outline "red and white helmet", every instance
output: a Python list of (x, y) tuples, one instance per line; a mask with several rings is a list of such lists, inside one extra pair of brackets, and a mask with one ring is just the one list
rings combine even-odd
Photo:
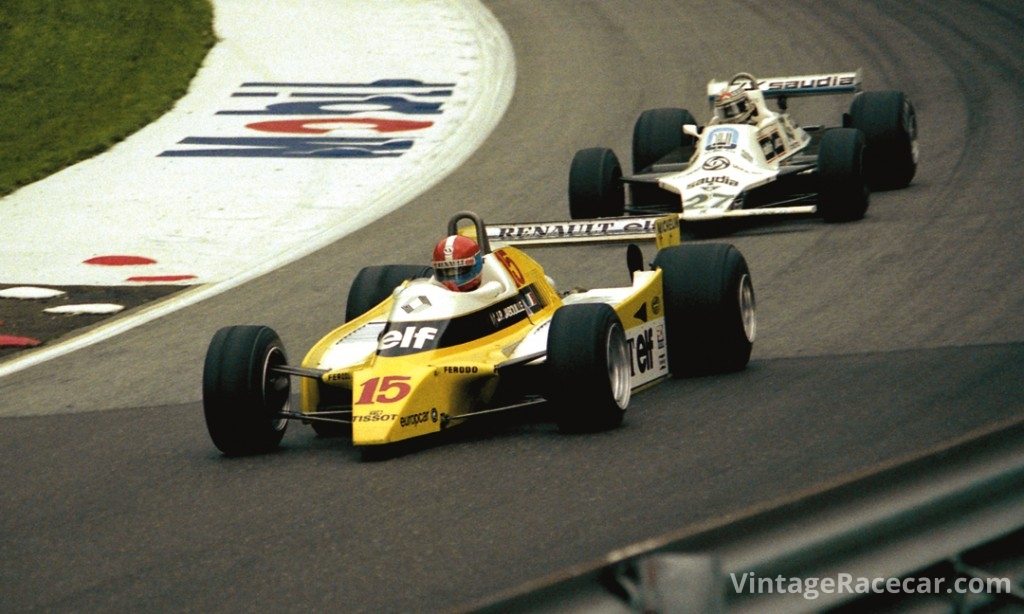
[(483, 263), (482, 255), (478, 244), (473, 239), (459, 235), (451, 235), (441, 240), (436, 246), (433, 253), (432, 263), (436, 280), (452, 291), (467, 291), (475, 289), (480, 285)]

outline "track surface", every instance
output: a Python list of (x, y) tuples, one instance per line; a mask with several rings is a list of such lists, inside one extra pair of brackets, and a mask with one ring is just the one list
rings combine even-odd
[[(769, 10), (755, 1), (693, 6), (665, 2), (489, 2), (515, 44), (519, 72), (515, 98), (503, 123), (465, 167), (399, 212), (325, 250), (243, 287), (104, 343), (0, 380), (0, 412), (76, 413), (0, 420), (0, 610), (142, 608), (224, 610), (337, 608), (372, 611), (440, 609), (471, 601), (642, 538), (706, 521), (816, 487), (1024, 413), (1024, 164), (1020, 144), (1024, 139), (1024, 4), (1004, 2), (794, 2)], [(841, 227), (802, 222), (742, 231), (728, 238), (746, 253), (759, 295), (759, 337), (750, 369), (733, 376), (674, 381), (637, 397), (623, 429), (595, 436), (563, 437), (547, 424), (521, 424), (469, 432), (456, 441), (381, 463), (360, 463), (351, 447), (294, 427), (277, 455), (233, 460), (221, 458), (207, 440), (198, 404), (202, 359), (208, 339), (220, 325), (258, 321), (276, 327), (295, 358), (342, 317), (348, 282), (363, 264), (425, 261), (450, 212), (472, 207), (493, 221), (565, 218), (564, 178), (574, 149), (600, 144), (613, 146), (626, 161), (632, 122), (643, 108), (679, 105), (704, 116), (705, 80), (743, 70), (767, 76), (860, 68), (870, 89), (903, 88), (917, 105), (923, 157), (916, 181), (905, 191), (875, 194), (866, 221)], [(563, 286), (625, 282), (621, 246), (536, 250)], [(790, 110), (804, 122), (836, 123), (847, 101), (795, 101)]]

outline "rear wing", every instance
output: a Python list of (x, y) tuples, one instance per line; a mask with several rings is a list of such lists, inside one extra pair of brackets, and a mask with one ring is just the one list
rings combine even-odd
[[(852, 72), (782, 77), (776, 77), (757, 80), (758, 88), (766, 99), (800, 96), (809, 96), (843, 94), (852, 94), (861, 91), (861, 70)], [(709, 103), (713, 104), (715, 97), (729, 87), (728, 82), (711, 80), (708, 84), (707, 91)]]
[[(488, 241), (494, 245), (542, 245), (615, 241), (655, 240), (658, 249), (680, 243), (680, 214), (626, 217), (564, 221), (485, 224)], [(458, 230), (464, 234), (475, 233), (475, 229), (465, 227)]]

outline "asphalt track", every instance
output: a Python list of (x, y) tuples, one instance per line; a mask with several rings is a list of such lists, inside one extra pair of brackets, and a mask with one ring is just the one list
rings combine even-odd
[[(1020, 144), (1024, 139), (1024, 4), (1017, 2), (791, 2), (780, 8), (757, 2), (664, 2), (488, 2), (514, 42), (518, 69), (516, 95), (502, 124), (465, 166), (413, 203), (331, 247), (223, 295), (105, 342), (0, 380), (0, 408), (70, 413), (0, 420), (0, 609), (380, 610), (438, 610), (469, 602), (649, 536), (723, 518), (803, 492), (1024, 415), (1024, 168)], [(222, 459), (206, 437), (198, 401), (202, 360), (208, 338), (221, 325), (258, 321), (276, 327), (295, 358), (342, 317), (348, 282), (363, 264), (425, 261), (450, 212), (469, 207), (496, 221), (564, 218), (566, 166), (575, 148), (610, 144), (626, 159), (632, 122), (643, 108), (680, 105), (703, 117), (706, 79), (744, 70), (768, 77), (862, 67), (868, 89), (903, 88), (917, 104), (923, 157), (910, 189), (873, 195), (867, 220), (837, 227), (809, 221), (741, 230), (729, 237), (747, 256), (759, 296), (759, 337), (749, 369), (739, 375), (672, 381), (636, 398), (622, 430), (569, 438), (540, 422), (475, 429), (449, 443), (380, 463), (361, 463), (350, 446), (293, 426), (280, 453), (247, 459)], [(626, 274), (622, 247), (536, 249), (549, 272), (565, 286), (622, 283)], [(790, 108), (801, 121), (836, 123), (847, 101), (795, 101)]]

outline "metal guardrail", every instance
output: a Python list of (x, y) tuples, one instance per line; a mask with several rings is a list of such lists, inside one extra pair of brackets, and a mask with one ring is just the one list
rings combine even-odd
[[(998, 601), (1024, 606), (1020, 577), (1024, 570), (1024, 421), (1018, 420), (962, 442), (854, 480), (830, 490), (795, 500), (767, 511), (692, 534), (652, 541), (609, 554), (604, 560), (580, 566), (466, 609), (483, 612), (795, 612), (886, 604), (909, 607), (910, 600), (944, 604), (946, 610), (967, 611)], [(1006, 580), (999, 593), (965, 594), (952, 590), (957, 577), (981, 586), (986, 578)], [(841, 580), (848, 577), (855, 580), (849, 587), (869, 590), (826, 590), (823, 579)], [(915, 592), (886, 590), (884, 582), (905, 578)], [(941, 580), (941, 590), (921, 593), (921, 579)], [(867, 587), (856, 580), (879, 580)]]

